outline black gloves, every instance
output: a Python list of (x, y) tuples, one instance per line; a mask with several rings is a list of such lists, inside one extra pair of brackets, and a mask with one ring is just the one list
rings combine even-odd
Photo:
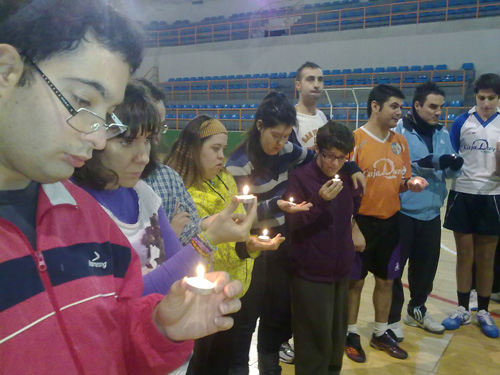
[[(446, 154), (439, 157), (439, 169), (441, 170), (449, 168), (454, 171), (459, 170), (463, 166), (464, 160), (463, 158), (457, 155), (453, 154)], [(433, 155), (431, 154), (415, 162), (421, 167), (424, 168), (434, 168), (432, 161)]]
[(424, 158), (417, 161), (416, 162), (420, 167), (425, 168), (434, 168), (432, 161), (433, 155), (431, 154)]
[(444, 169), (449, 168), (454, 171), (458, 170), (463, 166), (464, 160), (463, 158), (454, 154), (450, 155), (448, 154), (444, 154), (446, 155), (442, 155), (439, 159), (439, 163), (440, 169)]

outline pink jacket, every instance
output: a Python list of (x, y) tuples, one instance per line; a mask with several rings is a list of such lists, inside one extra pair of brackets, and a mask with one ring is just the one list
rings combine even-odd
[(152, 320), (152, 310), (163, 296), (155, 294), (140, 298), (143, 287), (139, 258), (115, 224), (91, 196), (69, 182), (54, 183), (40, 187), (36, 219), (37, 247), (35, 252), (22, 232), (8, 220), (0, 219), (0, 374), (157, 374), (164, 374), (173, 370), (185, 362), (193, 347), (192, 341), (177, 343), (166, 340), (157, 330)]

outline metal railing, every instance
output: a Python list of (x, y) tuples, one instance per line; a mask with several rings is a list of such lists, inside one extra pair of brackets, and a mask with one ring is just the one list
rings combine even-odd
[(175, 46), (255, 38), (272, 36), (272, 31), (276, 31), (276, 26), (269, 26), (283, 20), (282, 35), (291, 35), (365, 28), (453, 20), (467, 18), (476, 18), (500, 15), (500, 0), (443, 0), (439, 1), (425, 0), (413, 1), (401, 2), (324, 10), (311, 11), (302, 6), (296, 6), (276, 11), (275, 16), (267, 13), (257, 13), (248, 19), (235, 20), (212, 24), (196, 25), (191, 25), (180, 27), (171, 26), (164, 30), (148, 30), (148, 45), (152, 47)]

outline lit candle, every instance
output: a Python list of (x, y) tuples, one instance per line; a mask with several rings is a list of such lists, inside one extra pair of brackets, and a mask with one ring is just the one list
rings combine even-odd
[(268, 230), (266, 229), (264, 229), (262, 235), (261, 234), (258, 238), (260, 241), (267, 242), (271, 239), (270, 238), (268, 235)]
[(291, 197), (289, 198), (289, 202), (291, 206), (295, 206), (297, 204), (294, 203), (294, 199), (295, 198)]
[(338, 174), (337, 174), (334, 176), (336, 177), (331, 180), (334, 182), (339, 182), (342, 180), (340, 179)]
[(243, 188), (243, 195), (238, 195), (237, 198), (240, 202), (244, 204), (247, 203), (252, 203), (255, 198), (257, 198), (253, 195), (247, 193), (249, 193), (249, 188), (246, 184)]
[(215, 287), (215, 283), (211, 282), (204, 278), (205, 269), (203, 265), (199, 264), (196, 270), (197, 277), (190, 277), (186, 279), (188, 285), (188, 289), (192, 291), (193, 293), (201, 295), (208, 295), (212, 293)]

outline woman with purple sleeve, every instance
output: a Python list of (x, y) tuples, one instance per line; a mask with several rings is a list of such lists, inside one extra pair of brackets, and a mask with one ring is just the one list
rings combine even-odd
[[(185, 246), (181, 244), (169, 222), (162, 206), (161, 198), (142, 180), (155, 170), (156, 164), (154, 146), (151, 141), (163, 126), (163, 122), (146, 87), (135, 80), (127, 85), (124, 101), (116, 107), (115, 113), (128, 128), (124, 133), (108, 140), (105, 149), (94, 151), (93, 157), (82, 167), (75, 170), (72, 180), (95, 198), (123, 232), (140, 257), (145, 287), (143, 294), (159, 293), (166, 294), (174, 282), (186, 276), (193, 276), (198, 264), (206, 264), (200, 253), (209, 254), (219, 242), (240, 241), (242, 237), (238, 233), (239, 226), (230, 219), (221, 220), (220, 215), (212, 221), (208, 227)], [(192, 241), (196, 242), (196, 246), (192, 246)]]

